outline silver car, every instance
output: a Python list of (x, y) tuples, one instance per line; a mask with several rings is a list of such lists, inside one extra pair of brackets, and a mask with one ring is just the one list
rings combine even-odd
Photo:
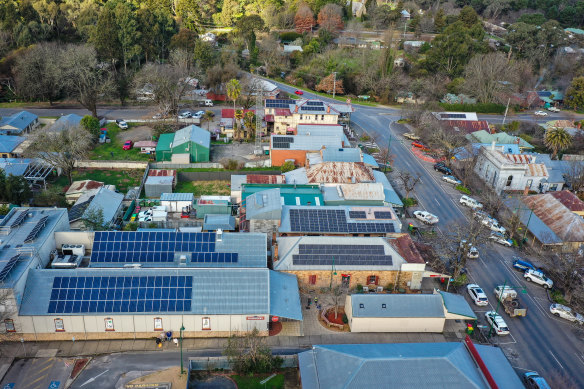
[(554, 303), (550, 305), (550, 312), (554, 315), (579, 324), (582, 325), (584, 324), (584, 316), (580, 314), (575, 312), (569, 307), (559, 304)]

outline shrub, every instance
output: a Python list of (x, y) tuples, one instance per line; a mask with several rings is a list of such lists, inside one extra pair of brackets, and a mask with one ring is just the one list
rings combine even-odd
[(343, 314), (342, 316), (342, 320), (344, 324), (348, 324), (348, 318), (346, 314)]
[(466, 187), (462, 185), (458, 185), (454, 188), (457, 190), (462, 193), (469, 195), (471, 194), (471, 190)]
[(357, 294), (358, 293), (362, 293), (363, 291), (363, 286), (361, 284), (357, 284), (356, 287)]
[(557, 290), (554, 290), (550, 293), (551, 295), (552, 300), (556, 303), (567, 305), (567, 301), (564, 298), (564, 297), (560, 291), (556, 289)]
[(220, 161), (220, 162), (224, 168), (224, 169), (232, 171), (234, 170), (238, 170), (240, 166), (240, 162), (234, 159), (224, 159)]
[(409, 207), (416, 205), (418, 203), (416, 199), (414, 198), (405, 198), (401, 200), (403, 201), (402, 202), (406, 208)]
[(280, 33), (280, 40), (284, 42), (284, 41), (288, 41), (291, 42), (297, 39), (302, 37), (302, 34), (295, 32), (282, 32), (284, 33)]
[(291, 161), (287, 161), (281, 166), (281, 170), (283, 173), (288, 172), (295, 169), (295, 166), (293, 162)]
[(394, 284), (392, 283), (388, 283), (386, 287), (386, 290), (390, 292), (393, 291), (394, 287)]
[(359, 138), (361, 142), (362, 141), (365, 142), (370, 140), (371, 138), (367, 135), (366, 134), (364, 135)]
[(440, 103), (440, 105), (444, 110), (449, 111), (471, 112), (484, 113), (491, 113), (502, 114), (505, 112), (506, 106), (501, 104), (491, 103), (462, 104), (454, 104)]
[(131, 223), (128, 223), (123, 227), (123, 231), (137, 231), (138, 227), (138, 223), (134, 222), (129, 222)]

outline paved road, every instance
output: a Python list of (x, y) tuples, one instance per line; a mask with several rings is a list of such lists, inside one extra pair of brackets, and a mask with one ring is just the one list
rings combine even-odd
[(72, 371), (74, 364), (72, 359), (68, 360), (63, 358), (49, 357), (51, 358), (38, 358), (20, 359), (15, 361), (0, 383), (0, 388), (13, 389), (63, 389)]

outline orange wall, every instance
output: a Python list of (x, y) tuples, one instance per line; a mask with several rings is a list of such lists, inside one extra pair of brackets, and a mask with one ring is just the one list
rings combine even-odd
[(307, 151), (301, 150), (274, 150), (270, 150), (272, 166), (280, 166), (284, 164), (287, 159), (294, 159), (297, 166), (304, 166), (306, 162), (306, 155)]

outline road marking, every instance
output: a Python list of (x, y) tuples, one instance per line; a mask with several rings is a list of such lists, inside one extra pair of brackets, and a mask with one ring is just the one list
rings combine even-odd
[(563, 366), (552, 352), (551, 350), (548, 350), (549, 352), (561, 368), (564, 369), (564, 367)]
[(31, 386), (42, 379), (46, 378), (48, 375), (48, 373), (41, 376), (35, 380), (31, 382), (26, 384), (26, 387), (30, 387)]
[(516, 369), (528, 371), (532, 371), (532, 369), (523, 368), (515, 366), (512, 365), (513, 368)]
[(81, 387), (85, 386), (85, 385), (90, 383), (94, 381), (99, 377), (109, 371), (109, 369), (106, 370), (96, 376), (91, 378), (81, 385)]
[(579, 361), (584, 364), (584, 356), (582, 356), (577, 353), (575, 353), (578, 358)]
[(50, 368), (55, 364), (53, 363), (51, 363), (44, 368), (36, 372), (35, 373), (35, 374), (39, 374), (45, 371)]

